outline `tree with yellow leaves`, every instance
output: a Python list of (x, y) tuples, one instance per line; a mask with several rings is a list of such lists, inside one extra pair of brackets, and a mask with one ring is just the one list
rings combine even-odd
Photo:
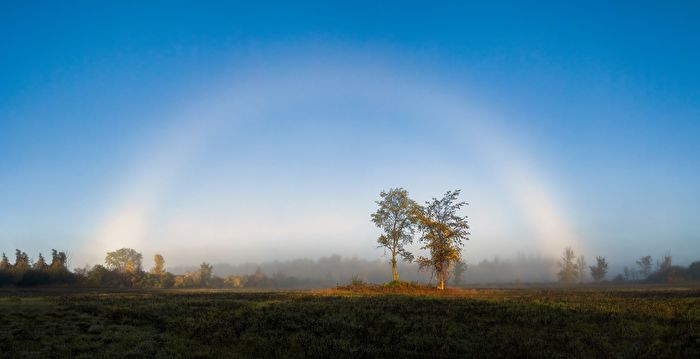
[(453, 265), (461, 261), (461, 252), (464, 241), (469, 239), (469, 227), (467, 217), (462, 217), (456, 213), (468, 203), (457, 201), (461, 190), (447, 191), (442, 199), (433, 198), (417, 211), (419, 227), (421, 234), (420, 240), (424, 245), (421, 249), (428, 249), (430, 257), (421, 256), (417, 260), (420, 269), (430, 270), (437, 279), (437, 289), (443, 290), (451, 269)]
[(112, 252), (108, 252), (105, 259), (105, 263), (108, 268), (121, 272), (130, 273), (142, 272), (142, 254), (131, 248), (122, 248)]

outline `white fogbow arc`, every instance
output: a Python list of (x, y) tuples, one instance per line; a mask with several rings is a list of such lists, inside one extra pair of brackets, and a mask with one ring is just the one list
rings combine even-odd
[(106, 212), (96, 231), (95, 239), (84, 249), (90, 253), (103, 253), (123, 246), (138, 248), (146, 241), (153, 216), (169, 182), (188, 166), (207, 145), (208, 139), (221, 131), (229, 130), (239, 121), (251, 122), (264, 117), (266, 112), (303, 101), (321, 100), (327, 96), (350, 97), (369, 105), (376, 104), (401, 106), (402, 110), (450, 129), (451, 136), (490, 163), (495, 174), (501, 181), (537, 240), (536, 245), (541, 254), (555, 255), (568, 245), (580, 245), (560, 203), (555, 196), (531, 159), (519, 148), (514, 148), (513, 141), (494, 124), (493, 117), (469, 104), (447, 86), (436, 86), (406, 75), (393, 72), (385, 73), (363, 69), (302, 67), (294, 66), (274, 73), (260, 74), (211, 91), (204, 101), (197, 101), (172, 118), (173, 130), (163, 139), (157, 140), (157, 146), (144, 157), (134, 161), (138, 165), (128, 172), (124, 187), (115, 191), (116, 198), (107, 205)]

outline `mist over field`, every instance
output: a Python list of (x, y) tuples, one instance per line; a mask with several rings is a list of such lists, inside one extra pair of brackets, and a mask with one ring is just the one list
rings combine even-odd
[[(244, 263), (236, 265), (223, 263), (213, 264), (213, 273), (220, 276), (245, 275), (253, 273), (259, 269), (268, 276), (288, 276), (304, 279), (309, 279), (309, 286), (325, 287), (349, 283), (354, 275), (370, 283), (383, 283), (391, 280), (391, 274), (388, 270), (388, 262), (384, 259), (369, 260), (365, 259), (343, 257), (339, 255), (326, 256), (316, 260), (302, 259), (287, 261), (276, 261), (256, 263)], [(513, 259), (499, 259), (485, 260), (469, 265), (461, 284), (480, 284), (507, 283), (511, 284), (519, 282), (534, 283), (552, 282), (556, 280), (557, 265), (556, 260), (520, 256)], [(422, 282), (433, 281), (429, 273), (421, 272), (416, 264), (400, 263), (399, 268), (402, 280)], [(169, 269), (174, 273), (179, 274), (197, 270), (197, 266), (176, 266)]]
[[(370, 259), (362, 259), (355, 257), (345, 257), (338, 255), (333, 255), (314, 259), (304, 259), (256, 262), (246, 262), (238, 264), (213, 263), (213, 273), (221, 277), (249, 275), (260, 269), (265, 275), (272, 277), (291, 277), (306, 280), (298, 286), (315, 287), (325, 287), (348, 283), (356, 276), (370, 283), (383, 283), (391, 280), (391, 275), (386, 258)], [(467, 263), (467, 269), (459, 285), (487, 284), (538, 284), (556, 282), (559, 269), (558, 258), (518, 255), (513, 257), (484, 259)], [(428, 272), (420, 271), (416, 264), (400, 263), (398, 267), (402, 280), (421, 282), (435, 281)], [(635, 269), (637, 263), (633, 262), (611, 263), (609, 270), (610, 278), (624, 273), (624, 267)], [(196, 271), (199, 267), (195, 265), (185, 266), (175, 265), (167, 268), (176, 275)], [(690, 263), (675, 263), (686, 266)]]

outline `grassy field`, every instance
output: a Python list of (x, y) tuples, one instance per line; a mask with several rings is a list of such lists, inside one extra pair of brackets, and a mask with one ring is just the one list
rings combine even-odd
[(27, 291), (3, 290), (0, 294), (0, 357), (164, 357), (417, 357), (591, 357), (671, 357), (700, 358), (700, 289), (687, 288), (561, 289), (496, 289), (450, 290), (443, 294), (423, 289), (396, 291), (372, 288), (341, 288), (331, 290), (303, 292), (166, 291), (101, 292)]

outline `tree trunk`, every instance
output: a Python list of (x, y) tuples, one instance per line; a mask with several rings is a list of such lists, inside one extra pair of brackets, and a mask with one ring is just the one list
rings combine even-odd
[(399, 279), (399, 277), (397, 269), (397, 262), (395, 258), (392, 258), (392, 277), (394, 282), (397, 282)]
[(439, 272), (438, 275), (438, 284), (437, 289), (440, 290), (444, 290), (445, 282), (444, 274), (441, 272)]

